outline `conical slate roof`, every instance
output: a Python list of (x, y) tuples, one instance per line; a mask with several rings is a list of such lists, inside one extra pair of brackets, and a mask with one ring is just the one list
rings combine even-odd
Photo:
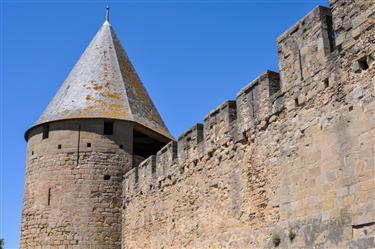
[(69, 119), (84, 118), (101, 118), (116, 119), (136, 122), (168, 138), (172, 138), (161, 117), (146, 91), (130, 61), (115, 34), (110, 23), (106, 20), (78, 61), (64, 82), (35, 125), (53, 121)]

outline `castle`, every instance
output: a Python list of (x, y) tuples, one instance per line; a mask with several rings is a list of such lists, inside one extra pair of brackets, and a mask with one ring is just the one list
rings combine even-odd
[(238, 92), (236, 99), (227, 101), (208, 114), (202, 124), (196, 124), (174, 141), (115, 35), (107, 16), (106, 20), (38, 121), (24, 134), (28, 144), (20, 248), (96, 249), (149, 248), (375, 248), (375, 3), (371, 0), (329, 0), (329, 8), (318, 6), (277, 39), (279, 67), (280, 72), (266, 71)]

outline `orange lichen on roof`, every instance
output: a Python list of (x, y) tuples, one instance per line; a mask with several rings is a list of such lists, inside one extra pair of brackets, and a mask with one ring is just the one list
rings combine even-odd
[(62, 86), (44, 112), (36, 123), (36, 125), (46, 122), (75, 118), (98, 118), (127, 120), (144, 126), (167, 137), (172, 138), (136, 72), (110, 25), (103, 25), (89, 45), (64, 82)]
[(96, 84), (95, 83), (93, 89), (97, 91), (101, 90), (102, 88), (103, 90), (103, 86)]
[(113, 99), (121, 99), (121, 94), (117, 92), (108, 92), (104, 93), (100, 93), (101, 96), (106, 97)]

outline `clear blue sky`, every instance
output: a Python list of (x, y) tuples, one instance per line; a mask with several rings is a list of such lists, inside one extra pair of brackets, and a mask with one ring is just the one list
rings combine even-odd
[[(108, 1), (111, 8), (111, 23), (169, 129), (176, 138), (195, 123), (201, 122), (206, 114), (227, 99), (233, 99), (239, 90), (265, 70), (269, 69), (277, 71), (277, 57), (276, 38), (318, 4), (327, 6), (327, 1), (299, 0), (240, 1)], [(23, 137), (23, 132), (35, 122), (103, 22), (106, 3), (95, 1), (60, 1), (53, 3), (46, 1), (16, 1), (2, 2), (1, 29), (1, 191), (0, 237), (5, 238), (6, 248), (18, 248), (21, 216), (26, 144)]]

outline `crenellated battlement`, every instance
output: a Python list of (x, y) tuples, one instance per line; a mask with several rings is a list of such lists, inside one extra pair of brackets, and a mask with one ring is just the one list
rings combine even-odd
[(236, 100), (227, 100), (205, 116), (203, 125), (199, 123), (194, 125), (184, 133), (180, 135), (177, 142), (173, 141), (164, 146), (156, 155), (148, 158), (131, 170), (125, 176), (125, 184), (126, 188), (125, 192), (130, 194), (134, 191), (144, 193), (151, 190), (155, 187), (161, 186), (157, 181), (162, 181), (171, 174), (175, 173), (176, 167), (184, 162), (192, 162), (215, 150), (221, 145), (241, 137), (242, 133), (249, 129), (260, 129), (259, 124), (263, 121), (268, 119), (271, 115), (276, 114), (283, 109), (283, 103), (280, 99), (280, 87), (279, 74), (272, 71), (266, 71), (259, 76), (238, 92)]
[(330, 8), (318, 6), (285, 32), (277, 39), (279, 72), (265, 71), (240, 90), (234, 100), (227, 100), (206, 115), (202, 124), (195, 124), (178, 138), (126, 174), (124, 182), (123, 239), (126, 248), (310, 248), (318, 247), (333, 248), (373, 248), (375, 244), (374, 174), (375, 96), (375, 2), (357, 0), (330, 0)]
[(214, 151), (223, 144), (236, 140), (242, 139), (246, 131), (254, 132), (266, 129), (269, 122), (273, 122), (273, 118), (284, 112), (296, 111), (304, 103), (313, 99), (321, 92), (331, 86), (335, 76), (331, 73), (333, 66), (338, 55), (335, 51), (335, 37), (333, 27), (332, 15), (329, 8), (318, 6), (281, 35), (277, 39), (279, 65), (280, 73), (267, 70), (240, 90), (237, 94), (235, 100), (227, 100), (205, 116), (203, 124), (195, 124), (178, 138), (177, 142), (170, 142), (155, 155), (145, 160), (137, 167), (128, 172), (125, 176), (126, 193), (130, 196), (133, 190), (145, 192), (161, 185), (156, 182), (167, 178), (176, 171), (179, 165), (185, 162), (193, 162)]
[[(124, 216), (123, 223), (127, 230), (124, 236), (128, 248), (276, 248), (312, 248), (318, 246), (333, 248), (374, 248), (375, 215), (374, 202), (374, 169), (375, 63), (375, 6), (365, 1), (331, 0), (332, 15), (330, 8), (318, 6), (284, 33), (277, 38), (279, 72), (265, 71), (240, 90), (234, 100), (227, 100), (206, 115), (202, 124), (195, 124), (178, 138), (126, 174), (124, 182)], [(275, 245), (275, 238), (279, 238), (280, 245)]]
[(178, 160), (179, 162), (187, 160), (191, 160), (191, 157), (188, 157), (192, 154), (197, 154), (195, 153), (201, 154), (203, 151), (202, 143), (203, 139), (203, 124), (198, 123), (182, 134), (178, 139), (177, 146), (177, 150)]
[(219, 144), (221, 144), (229, 139), (234, 135), (232, 131), (233, 131), (233, 126), (237, 118), (237, 108), (236, 101), (228, 100), (222, 104), (205, 116), (204, 121), (204, 151), (209, 151), (215, 148)]
[(327, 62), (329, 56), (333, 51), (335, 47), (334, 38), (334, 33), (332, 27), (332, 16), (329, 8), (318, 6), (288, 30), (278, 37), (277, 41), (278, 51), (278, 59), (280, 72), (280, 76), (283, 92), (287, 91), (291, 88), (296, 88), (301, 87), (301, 82), (309, 79), (314, 76), (320, 71), (326, 67), (329, 62)]
[(279, 74), (275, 72), (271, 71), (266, 71), (259, 76), (249, 84), (243, 88), (238, 92), (236, 100), (237, 104), (238, 112), (238, 125), (239, 133), (249, 129), (254, 129), (256, 125), (281, 109), (283, 107), (274, 107), (274, 105), (280, 105), (280, 103), (275, 103), (276, 98), (272, 98), (280, 89), (280, 83)]
[(125, 180), (127, 183), (125, 186), (125, 191), (131, 192), (134, 191), (139, 191), (143, 193), (150, 191), (153, 187), (156, 181), (156, 157), (157, 156), (153, 155), (146, 159), (141, 163), (125, 174)]
[(169, 172), (172, 165), (176, 162), (177, 158), (177, 142), (173, 141), (171, 141), (158, 152), (157, 151), (156, 160), (156, 172), (158, 177), (161, 178), (164, 176), (168, 175)]

